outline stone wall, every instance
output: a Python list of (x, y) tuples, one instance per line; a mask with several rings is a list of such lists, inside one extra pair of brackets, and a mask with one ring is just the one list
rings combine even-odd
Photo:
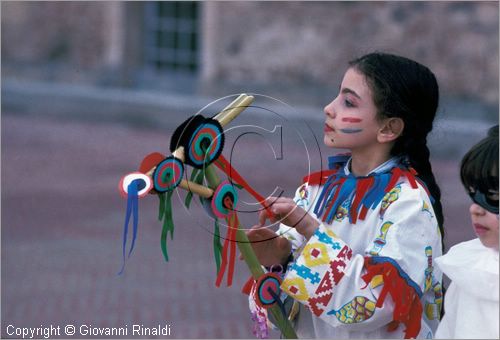
[(8, 60), (14, 60), (25, 63), (58, 62), (65, 62), (86, 69), (100, 66), (105, 61), (107, 34), (109, 30), (107, 23), (107, 16), (109, 3), (105, 2), (15, 2), (2, 2), (2, 57)]
[(2, 50), (2, 76), (41, 80), (97, 84), (116, 77), (113, 72), (122, 67), (124, 48), (124, 25), (120, 11), (123, 7), (121, 2), (91, 2), (77, 1), (61, 2), (57, 1), (33, 2), (2, 1), (2, 28), (1, 32)]
[(218, 56), (211, 58), (216, 64), (210, 65), (208, 78), (238, 82), (286, 84), (304, 84), (337, 85), (349, 59), (374, 50), (381, 50), (404, 55), (427, 65), (435, 72), (444, 93), (460, 97), (478, 97), (491, 103), (498, 103), (499, 45), (499, 28), (498, 2), (418, 2), (227, 2), (207, 4), (217, 16), (211, 29), (217, 32), (216, 47), (210, 51)]
[[(202, 40), (200, 79), (211, 89), (225, 94), (247, 88), (272, 89), (271, 93), (296, 87), (300, 93), (318, 94), (335, 92), (348, 61), (354, 57), (376, 49), (401, 54), (417, 60), (429, 66), (436, 73), (444, 95), (467, 99), (478, 99), (494, 105), (498, 105), (499, 45), (499, 2), (270, 2), (234, 1), (228, 2), (201, 2), (202, 18), (200, 25)], [(28, 2), (2, 1), (2, 76), (17, 75), (27, 66), (40, 73), (54, 68), (52, 80), (73, 81), (77, 79), (92, 83), (104, 83), (95, 80), (107, 73), (112, 80), (120, 76), (140, 73), (142, 40), (141, 29), (142, 21), (129, 18), (143, 18), (143, 5), (139, 2)]]

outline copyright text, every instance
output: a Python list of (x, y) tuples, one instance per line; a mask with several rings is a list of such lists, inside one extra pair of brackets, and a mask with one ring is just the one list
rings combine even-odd
[(79, 336), (98, 336), (102, 337), (109, 336), (125, 336), (129, 335), (136, 336), (171, 336), (171, 327), (169, 324), (159, 325), (152, 327), (147, 327), (141, 324), (125, 325), (122, 327), (98, 327), (85, 324), (77, 326), (69, 324), (63, 327), (51, 325), (47, 326), (40, 325), (40, 327), (17, 327), (13, 325), (7, 325), (6, 330), (7, 336), (25, 339), (39, 339), (41, 338), (48, 339), (52, 337)]

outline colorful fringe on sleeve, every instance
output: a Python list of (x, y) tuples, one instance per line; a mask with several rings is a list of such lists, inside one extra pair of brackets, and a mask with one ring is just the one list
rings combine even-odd
[(383, 287), (377, 302), (376, 307), (382, 307), (388, 293), (394, 302), (393, 322), (389, 325), (388, 330), (391, 331), (396, 329), (399, 323), (403, 323), (406, 327), (405, 331), (405, 338), (416, 338), (420, 332), (423, 309), (421, 301), (422, 292), (420, 288), (401, 268), (393, 259), (386, 257), (365, 257), (365, 265), (367, 272), (362, 278), (368, 285), (375, 276), (380, 275), (383, 277)]

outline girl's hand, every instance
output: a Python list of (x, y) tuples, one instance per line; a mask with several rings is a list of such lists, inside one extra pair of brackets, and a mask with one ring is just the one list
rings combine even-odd
[[(286, 238), (278, 236), (275, 232), (268, 228), (259, 225), (255, 225), (246, 232), (247, 236), (258, 259), (261, 264), (267, 267), (278, 264), (285, 264), (291, 252), (291, 244)], [(239, 259), (243, 259), (241, 255)]]
[(266, 204), (274, 215), (274, 218), (269, 217), (266, 210), (262, 210), (259, 214), (259, 222), (261, 226), (264, 226), (265, 220), (269, 218), (272, 223), (280, 222), (290, 227), (293, 227), (308, 240), (314, 233), (319, 226), (319, 222), (302, 208), (297, 206), (293, 199), (284, 197), (270, 197), (266, 199)]

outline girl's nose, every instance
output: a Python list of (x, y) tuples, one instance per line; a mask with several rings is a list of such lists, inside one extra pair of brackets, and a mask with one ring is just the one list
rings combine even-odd
[(331, 118), (335, 118), (335, 112), (333, 106), (334, 101), (333, 101), (326, 106), (325, 105), (324, 111), (325, 115)]
[(485, 209), (478, 205), (479, 204), (473, 203), (472, 203), (469, 209), (471, 215), (483, 215), (485, 213)]

